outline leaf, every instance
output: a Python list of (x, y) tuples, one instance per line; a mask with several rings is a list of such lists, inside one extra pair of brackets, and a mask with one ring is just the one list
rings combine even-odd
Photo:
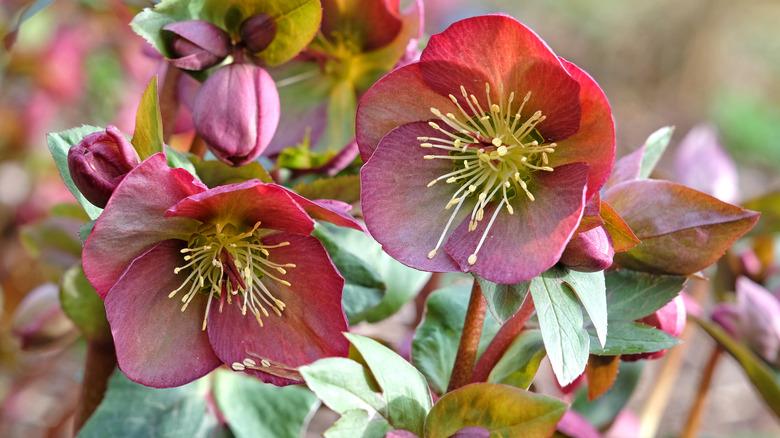
[(394, 428), (408, 430), (422, 436), (425, 418), (432, 405), (431, 398), (425, 378), (421, 373), (410, 364), (391, 350), (375, 341), (362, 336), (346, 333), (345, 335), (355, 348), (368, 366), (373, 376), (383, 391), (387, 405), (387, 410), (389, 422)]
[(132, 438), (162, 437), (171, 438), (205, 438), (211, 436), (219, 426), (218, 420), (211, 412), (207, 404), (209, 388), (209, 379), (205, 378), (177, 388), (163, 389), (154, 389), (129, 381), (118, 369), (110, 378), (105, 398), (78, 434), (78, 438), (99, 438), (117, 436)]
[(679, 276), (657, 275), (624, 270), (606, 272), (605, 278), (609, 316), (609, 321), (631, 321), (638, 320), (651, 314), (665, 305), (681, 292), (687, 280), (685, 277)]
[(193, 156), (191, 158), (194, 169), (200, 179), (210, 188), (216, 187), (222, 185), (241, 182), (253, 179), (259, 180), (265, 183), (273, 183), (273, 180), (266, 170), (260, 163), (255, 161), (243, 166), (237, 167), (230, 166), (217, 160), (203, 160)]
[(304, 388), (296, 386), (278, 387), (263, 383), (257, 379), (243, 374), (219, 370), (214, 376), (213, 395), (220, 410), (236, 438), (249, 438), (263, 436), (285, 438), (294, 438), (302, 436), (309, 419), (318, 405), (317, 398), (309, 391)]
[(356, 203), (360, 198), (360, 181), (358, 175), (343, 175), (331, 178), (321, 178), (314, 181), (297, 184), (293, 189), (297, 193), (309, 199), (334, 199), (349, 203)]
[(566, 405), (561, 401), (510, 386), (485, 383), (477, 383), (462, 387), (443, 396), (435, 405), (426, 420), (425, 431), (425, 438), (448, 438), (464, 427), (480, 427), (488, 430), (491, 437), (536, 437), (551, 436), (557, 423), (566, 411)]
[(515, 314), (522, 304), (528, 292), (529, 282), (524, 282), (513, 285), (496, 284), (477, 277), (479, 284), (488, 304), (488, 308), (494, 318), (501, 323), (505, 321)]
[[(424, 319), (415, 332), (412, 344), (412, 360), (414, 364), (426, 377), (433, 391), (438, 394), (444, 394), (447, 389), (455, 359), (463, 327), (470, 294), (471, 285), (453, 285), (433, 292), (427, 299)], [(478, 353), (481, 354), (495, 335), (500, 326), (490, 314), (486, 315)]]
[(354, 409), (346, 412), (324, 433), (324, 438), (351, 438), (355, 437), (368, 438), (384, 438), (388, 432), (392, 429), (385, 419), (381, 418), (376, 418), (372, 419), (366, 411), (358, 409)]
[(347, 81), (342, 81), (335, 83), (330, 92), (327, 109), (327, 122), (322, 140), (322, 147), (317, 150), (337, 152), (341, 150), (352, 141), (355, 135), (355, 118), (357, 103), (356, 91), (353, 84)]
[(157, 90), (157, 76), (153, 76), (142, 96), (136, 113), (135, 128), (131, 142), (135, 148), (142, 161), (154, 154), (163, 150), (163, 130)]
[[(45, 8), (51, 4), (54, 0), (34, 0), (23, 2), (19, 5), (23, 7), (18, 14), (18, 18), (14, 21), (12, 25), (5, 30), (3, 37), (3, 44), (6, 51), (10, 51), (16, 40), (20, 28), (23, 23), (31, 18)], [(5, 18), (9, 16), (14, 12), (13, 9), (8, 10), (12, 4), (4, 5)]]
[(640, 166), (639, 178), (649, 178), (655, 167), (668, 146), (674, 131), (674, 126), (667, 126), (661, 128), (654, 132), (648, 137), (643, 146), (643, 154)]
[(605, 198), (623, 218), (642, 242), (627, 252), (615, 254), (615, 261), (621, 266), (639, 271), (687, 275), (700, 271), (713, 263), (740, 237), (750, 230), (758, 219), (758, 213), (725, 203), (711, 196), (672, 182), (652, 180), (627, 181), (606, 191)]
[(762, 215), (757, 226), (753, 231), (756, 234), (767, 234), (780, 232), (780, 191), (775, 191), (750, 200), (744, 203), (743, 206), (751, 210), (759, 211)]
[(612, 387), (618, 375), (620, 363), (620, 356), (599, 356), (591, 355), (588, 360), (588, 364), (586, 368), (588, 399), (593, 400), (598, 399)]
[(633, 231), (618, 213), (606, 201), (602, 201), (600, 207), (600, 216), (603, 221), (603, 227), (611, 239), (615, 252), (618, 253), (627, 251), (641, 243), (640, 239), (635, 235)]
[(641, 323), (625, 321), (611, 321), (609, 333), (605, 347), (600, 347), (597, 342), (590, 343), (590, 353), (595, 355), (604, 356), (610, 356), (630, 354), (635, 354), (660, 351), (671, 348), (677, 345), (679, 342), (676, 338), (662, 331)]
[(767, 406), (771, 409), (777, 417), (780, 417), (780, 384), (776, 373), (770, 368), (748, 348), (735, 340), (722, 329), (713, 323), (698, 318), (694, 316), (689, 315), (693, 320), (733, 357), (736, 359), (755, 388), (765, 401)]
[[(81, 254), (81, 244), (76, 237), (77, 232), (83, 221), (65, 217), (52, 215), (32, 223), (24, 225), (19, 229), (19, 237), (23, 246), (32, 257), (39, 258), (44, 262), (56, 266), (60, 266), (64, 269), (69, 267), (74, 263), (80, 260)], [(77, 209), (82, 210), (80, 206), (73, 204)]]
[(530, 290), (534, 301), (546, 351), (559, 384), (565, 386), (572, 382), (584, 371), (588, 357), (589, 337), (584, 329), (582, 312), (579, 301), (569, 287), (564, 287), (565, 271), (559, 268), (554, 268), (531, 280)]
[(167, 145), (164, 146), (167, 164), (172, 168), (181, 168), (186, 170), (193, 175), (197, 175), (196, 169), (190, 160), (190, 157), (195, 157), (188, 153), (178, 151)]
[(86, 278), (80, 265), (75, 265), (63, 274), (60, 290), (60, 301), (63, 311), (74, 323), (88, 340), (98, 340), (110, 337), (110, 332), (103, 301)]
[(592, 424), (601, 430), (608, 427), (614, 420), (620, 412), (624, 410), (639, 382), (645, 364), (644, 360), (636, 362), (620, 362), (619, 371), (613, 387), (598, 399), (593, 401), (588, 400), (588, 389), (582, 388), (577, 392), (571, 407), (582, 415)]
[(488, 383), (500, 383), (514, 386), (523, 389), (527, 389), (533, 381), (542, 360), (546, 355), (540, 330), (524, 330), (512, 343), (491, 371), (488, 379)]
[(595, 272), (593, 273), (568, 270), (567, 274), (563, 281), (572, 288), (589, 316), (598, 336), (598, 343), (603, 346), (606, 341), (608, 326), (606, 292), (604, 272)]
[(96, 220), (91, 220), (83, 224), (79, 229), (78, 233), (79, 239), (82, 245), (84, 245), (89, 235), (94, 227)]
[(96, 219), (103, 210), (89, 202), (81, 193), (75, 185), (70, 175), (67, 160), (67, 155), (70, 148), (80, 142), (84, 136), (101, 130), (101, 128), (85, 125), (61, 132), (47, 134), (47, 139), (48, 147), (65, 185), (77, 200), (89, 217), (91, 219)]

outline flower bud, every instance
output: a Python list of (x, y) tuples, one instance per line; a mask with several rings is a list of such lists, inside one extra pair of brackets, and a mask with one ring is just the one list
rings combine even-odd
[(279, 96), (274, 82), (270, 75), (260, 67), (244, 64), (232, 64), (218, 70), (205, 81), (196, 97), (193, 112), (193, 117), (197, 133), (208, 145), (217, 158), (226, 163), (235, 166), (241, 166), (254, 160), (265, 150), (273, 136), (279, 122), (280, 112)]
[(253, 16), (247, 19), (241, 24), (240, 31), (241, 40), (247, 49), (254, 53), (264, 50), (274, 39), (276, 32), (276, 25), (272, 17), (266, 14), (261, 13)]
[(614, 249), (610, 239), (603, 227), (599, 226), (589, 230), (575, 235), (569, 243), (560, 259), (561, 263), (574, 270), (586, 272), (595, 272), (604, 270), (608, 268), (612, 265), (614, 254)]
[(68, 165), (71, 176), (77, 188), (90, 202), (101, 208), (105, 206), (114, 190), (128, 172), (138, 165), (140, 161), (136, 151), (130, 143), (116, 127), (109, 125), (105, 131), (93, 133), (84, 137), (80, 143), (70, 149), (68, 153)]
[(26, 295), (17, 308), (14, 314), (12, 324), (12, 334), (20, 340), (22, 350), (34, 350), (56, 345), (62, 340), (66, 339), (71, 333), (75, 333), (75, 327), (61, 309), (58, 293), (58, 287), (50, 282), (36, 288)]
[(210, 23), (202, 20), (190, 20), (168, 24), (162, 28), (169, 37), (168, 48), (174, 56), (169, 60), (172, 64), (181, 69), (198, 71), (206, 69), (220, 63), (230, 52), (230, 37), (225, 31)]
[[(652, 314), (647, 316), (639, 321), (640, 322), (654, 327), (665, 332), (670, 335), (676, 337), (681, 335), (686, 323), (687, 312), (683, 295), (679, 295)], [(662, 357), (666, 354), (667, 350), (661, 350), (656, 352), (627, 355), (622, 356), (622, 360), (633, 361), (644, 359), (657, 359)]]

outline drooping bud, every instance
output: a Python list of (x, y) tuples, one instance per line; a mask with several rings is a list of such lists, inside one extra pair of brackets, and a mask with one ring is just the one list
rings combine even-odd
[(578, 234), (573, 237), (567, 246), (560, 260), (561, 263), (574, 270), (586, 272), (595, 272), (605, 270), (611, 266), (615, 252), (610, 239), (603, 227), (599, 226), (589, 230)]
[[(672, 336), (676, 337), (681, 335), (685, 326), (687, 314), (683, 295), (679, 295), (652, 314), (647, 316), (639, 321), (663, 331)], [(633, 361), (643, 359), (657, 359), (662, 357), (666, 354), (667, 350), (661, 350), (656, 352), (621, 356), (622, 360)]]
[(173, 56), (169, 61), (175, 66), (182, 69), (195, 71), (207, 69), (221, 62), (229, 53), (231, 44), (229, 35), (223, 30), (207, 21), (199, 20), (191, 20), (168, 24), (162, 29), (169, 38), (168, 46)]
[(93, 133), (84, 137), (80, 143), (70, 149), (68, 153), (68, 165), (71, 176), (79, 191), (92, 203), (101, 208), (105, 206), (114, 190), (128, 172), (138, 165), (140, 161), (138, 154), (130, 143), (116, 127), (108, 126), (105, 131)]
[(74, 325), (61, 309), (57, 286), (48, 282), (36, 288), (26, 295), (15, 311), (12, 323), (12, 334), (20, 340), (22, 350), (36, 350), (56, 345), (69, 337), (68, 335), (75, 333), (76, 329)]
[(206, 80), (196, 96), (193, 113), (194, 122), (197, 133), (210, 146), (210, 150), (222, 161), (233, 166), (240, 166), (251, 162), (263, 152), (271, 140), (278, 125), (280, 114), (279, 96), (274, 82), (270, 75), (260, 67), (244, 64), (232, 64), (218, 70)]
[(241, 24), (239, 33), (243, 43), (248, 50), (254, 53), (264, 50), (273, 40), (276, 34), (276, 24), (271, 16), (262, 13), (253, 16), (247, 19)]

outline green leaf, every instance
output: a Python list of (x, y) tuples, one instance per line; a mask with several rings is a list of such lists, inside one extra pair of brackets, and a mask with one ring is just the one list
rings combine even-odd
[[(313, 235), (321, 239), (347, 281), (347, 286), (344, 296), (344, 307), (350, 311), (349, 318), (352, 324), (362, 321), (375, 322), (383, 319), (395, 313), (406, 303), (417, 294), (430, 277), (430, 273), (415, 270), (396, 261), (382, 251), (381, 246), (365, 233), (328, 224), (319, 223)], [(377, 304), (376, 301), (381, 294), (381, 299)]]
[(743, 204), (744, 207), (752, 210), (759, 211), (762, 215), (756, 227), (753, 231), (754, 234), (767, 234), (780, 232), (780, 191), (776, 191), (751, 199)]
[(491, 438), (534, 437), (551, 436), (558, 422), (566, 410), (566, 405), (561, 401), (510, 386), (485, 383), (468, 385), (444, 395), (434, 406), (426, 420), (424, 438), (448, 438), (464, 427), (479, 427), (489, 430)]
[(175, 22), (193, 19), (197, 19), (200, 11), (203, 7), (204, 0), (164, 0), (154, 6), (154, 9), (146, 8), (135, 16), (130, 24), (132, 29), (158, 50), (161, 53), (167, 57), (172, 55), (168, 50), (168, 48), (162, 36), (161, 29), (166, 25)]
[(651, 314), (665, 305), (681, 292), (687, 280), (686, 277), (680, 276), (659, 275), (643, 273), (627, 270), (619, 270), (606, 273), (607, 304), (610, 321), (631, 321), (638, 320)]
[(240, 438), (251, 438), (261, 436), (285, 438), (296, 438), (303, 435), (307, 422), (318, 405), (317, 398), (309, 391), (304, 388), (296, 386), (278, 387), (263, 383), (257, 379), (243, 374), (219, 370), (214, 376), (214, 384), (213, 393), (217, 404), (235, 437)]
[(19, 231), (20, 240), (24, 247), (33, 257), (42, 259), (46, 262), (55, 265), (61, 266), (63, 261), (67, 263), (65, 269), (73, 262), (80, 259), (82, 246), (76, 238), (77, 231), (81, 225), (82, 221), (52, 215), (39, 221), (22, 226)]
[(587, 333), (583, 326), (584, 321), (579, 301), (569, 287), (563, 285), (567, 275), (563, 269), (553, 268), (531, 281), (530, 290), (534, 301), (546, 351), (557, 379), (561, 386), (567, 385), (573, 381), (584, 371), (588, 358), (588, 353), (590, 341)]
[(765, 401), (767, 406), (773, 411), (776, 417), (780, 417), (780, 380), (775, 372), (771, 369), (758, 357), (748, 348), (735, 340), (722, 329), (718, 326), (712, 323), (689, 315), (693, 320), (733, 357), (736, 359), (753, 385)]
[(669, 144), (674, 131), (674, 126), (667, 126), (661, 128), (654, 132), (648, 137), (643, 146), (644, 151), (640, 166), (639, 178), (649, 178)]
[(587, 388), (582, 388), (578, 390), (571, 407), (582, 415), (592, 424), (600, 429), (608, 427), (625, 407), (638, 385), (645, 364), (642, 360), (635, 362), (621, 362), (618, 375), (611, 389), (594, 401), (589, 401)]
[[(454, 285), (432, 292), (426, 302), (426, 309), (424, 318), (415, 333), (412, 345), (412, 360), (414, 364), (426, 377), (434, 392), (438, 394), (444, 394), (447, 389), (455, 359), (464, 322), (471, 289), (471, 285)], [(483, 351), (495, 335), (501, 325), (489, 314), (486, 316), (480, 343), (479, 354)]]
[(327, 124), (321, 140), (322, 147), (317, 150), (337, 152), (341, 150), (352, 141), (355, 135), (355, 118), (357, 102), (356, 91), (353, 84), (347, 81), (341, 81), (334, 84), (330, 92), (327, 109)]
[(373, 376), (383, 391), (387, 405), (387, 410), (389, 422), (394, 428), (407, 430), (421, 435), (423, 431), (425, 416), (431, 408), (431, 398), (425, 378), (422, 374), (409, 363), (390, 349), (369, 338), (347, 333), (345, 335), (359, 353), (369, 368)]
[(249, 180), (256, 179), (266, 183), (273, 183), (273, 180), (266, 170), (260, 163), (255, 161), (240, 167), (234, 167), (216, 160), (203, 160), (191, 155), (190, 159), (194, 168), (193, 170), (208, 187), (215, 187), (221, 185), (241, 182)]
[(380, 417), (371, 418), (365, 410), (357, 409), (346, 411), (324, 434), (324, 438), (351, 438), (355, 437), (368, 438), (384, 438), (387, 432), (392, 429), (385, 419)]
[(112, 437), (141, 438), (154, 437), (177, 438), (209, 438), (220, 425), (208, 406), (209, 378), (205, 378), (177, 388), (163, 389), (154, 389), (130, 381), (117, 369), (110, 379), (104, 399), (79, 433), (78, 438), (97, 438)]
[(88, 340), (98, 340), (110, 338), (110, 332), (105, 312), (103, 301), (86, 278), (80, 265), (75, 265), (63, 274), (60, 290), (60, 300), (63, 311), (74, 323)]
[(511, 385), (523, 389), (527, 389), (533, 381), (542, 360), (546, 355), (540, 330), (525, 330), (516, 338), (491, 371), (488, 379), (488, 383), (499, 383)]
[(70, 148), (80, 142), (84, 136), (102, 130), (98, 127), (83, 125), (83, 126), (60, 132), (48, 134), (47, 139), (48, 147), (65, 185), (77, 200), (89, 217), (91, 219), (96, 219), (103, 210), (89, 202), (81, 193), (75, 185), (70, 175), (67, 160), (67, 155)]
[(579, 299), (584, 308), (588, 314), (597, 334), (597, 340), (599, 344), (603, 346), (606, 341), (608, 329), (608, 321), (606, 291), (604, 272), (581, 272), (569, 270), (564, 282), (571, 287)]
[(293, 189), (296, 193), (310, 199), (334, 199), (349, 203), (354, 203), (360, 200), (360, 181), (358, 175), (343, 175), (331, 178), (322, 178), (309, 182), (297, 184)]
[(591, 342), (590, 347), (590, 354), (612, 356), (616, 355), (646, 353), (659, 351), (676, 346), (679, 342), (676, 338), (662, 331), (647, 325), (641, 323), (625, 321), (611, 321), (609, 333), (606, 343), (604, 347), (599, 346), (597, 342)]
[(186, 170), (194, 176), (197, 175), (196, 168), (190, 160), (191, 154), (178, 151), (167, 145), (164, 146), (167, 164), (172, 168), (181, 168)]
[(141, 160), (143, 160), (154, 154), (163, 150), (163, 130), (157, 90), (157, 76), (153, 76), (142, 96), (136, 113), (135, 128), (131, 142), (135, 148)]
[(83, 224), (79, 229), (78, 233), (79, 239), (82, 245), (84, 245), (89, 235), (94, 227), (96, 220), (91, 220)]
[(481, 278), (477, 277), (479, 284), (487, 302), (489, 310), (494, 318), (502, 323), (515, 314), (522, 304), (528, 292), (529, 282), (524, 282), (512, 285), (498, 284), (490, 282)]

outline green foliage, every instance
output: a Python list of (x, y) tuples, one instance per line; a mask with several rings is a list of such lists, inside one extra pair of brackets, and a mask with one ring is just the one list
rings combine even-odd
[(488, 281), (481, 278), (477, 278), (483, 294), (487, 302), (489, 310), (494, 318), (502, 323), (515, 314), (522, 304), (528, 292), (529, 282), (524, 282), (513, 285), (496, 284)]
[(643, 154), (640, 165), (639, 178), (649, 178), (669, 144), (674, 131), (674, 126), (667, 126), (659, 129), (654, 132), (648, 137), (643, 146)]
[(294, 186), (293, 190), (300, 195), (310, 199), (334, 199), (349, 203), (357, 203), (360, 199), (360, 180), (358, 175), (343, 175), (331, 178), (320, 178), (313, 181), (300, 183)]
[(274, 181), (261, 164), (257, 162), (252, 162), (246, 165), (238, 167), (231, 166), (216, 160), (203, 160), (191, 155), (189, 158), (194, 166), (193, 173), (196, 172), (200, 179), (209, 187), (215, 187), (221, 185), (241, 182), (253, 179), (257, 179), (265, 183), (270, 183)]
[(531, 385), (542, 360), (546, 354), (540, 330), (533, 329), (523, 331), (513, 342), (493, 368), (488, 378), (489, 383), (499, 383), (511, 385), (519, 388), (526, 389)]
[[(412, 360), (415, 365), (426, 377), (434, 392), (442, 394), (446, 391), (451, 375), (463, 327), (470, 294), (470, 285), (453, 285), (433, 292), (426, 301), (425, 317), (415, 333), (412, 345)], [(485, 318), (479, 352), (483, 351), (496, 334), (500, 325), (489, 313)]]
[(75, 185), (70, 175), (67, 160), (67, 155), (70, 148), (79, 143), (84, 136), (101, 130), (101, 128), (85, 125), (56, 133), (49, 133), (47, 137), (48, 147), (65, 185), (86, 212), (90, 219), (96, 219), (103, 210), (89, 202), (81, 193)]
[(194, 175), (198, 175), (195, 167), (190, 160), (191, 154), (184, 152), (180, 152), (174, 149), (167, 145), (164, 146), (167, 164), (172, 168), (181, 168), (186, 170)]
[(598, 399), (592, 401), (588, 400), (588, 390), (584, 387), (578, 390), (571, 407), (586, 418), (589, 422), (598, 428), (606, 427), (611, 424), (617, 416), (625, 407), (638, 385), (644, 366), (644, 361), (636, 362), (621, 362), (618, 375), (612, 387)]
[(157, 78), (155, 75), (150, 81), (142, 96), (136, 113), (135, 128), (131, 142), (135, 148), (142, 161), (154, 154), (163, 150), (163, 130), (157, 88)]
[(86, 278), (80, 265), (76, 265), (65, 272), (62, 278), (60, 290), (60, 301), (63, 311), (74, 323), (88, 340), (98, 340), (110, 338), (110, 333), (103, 301)]

